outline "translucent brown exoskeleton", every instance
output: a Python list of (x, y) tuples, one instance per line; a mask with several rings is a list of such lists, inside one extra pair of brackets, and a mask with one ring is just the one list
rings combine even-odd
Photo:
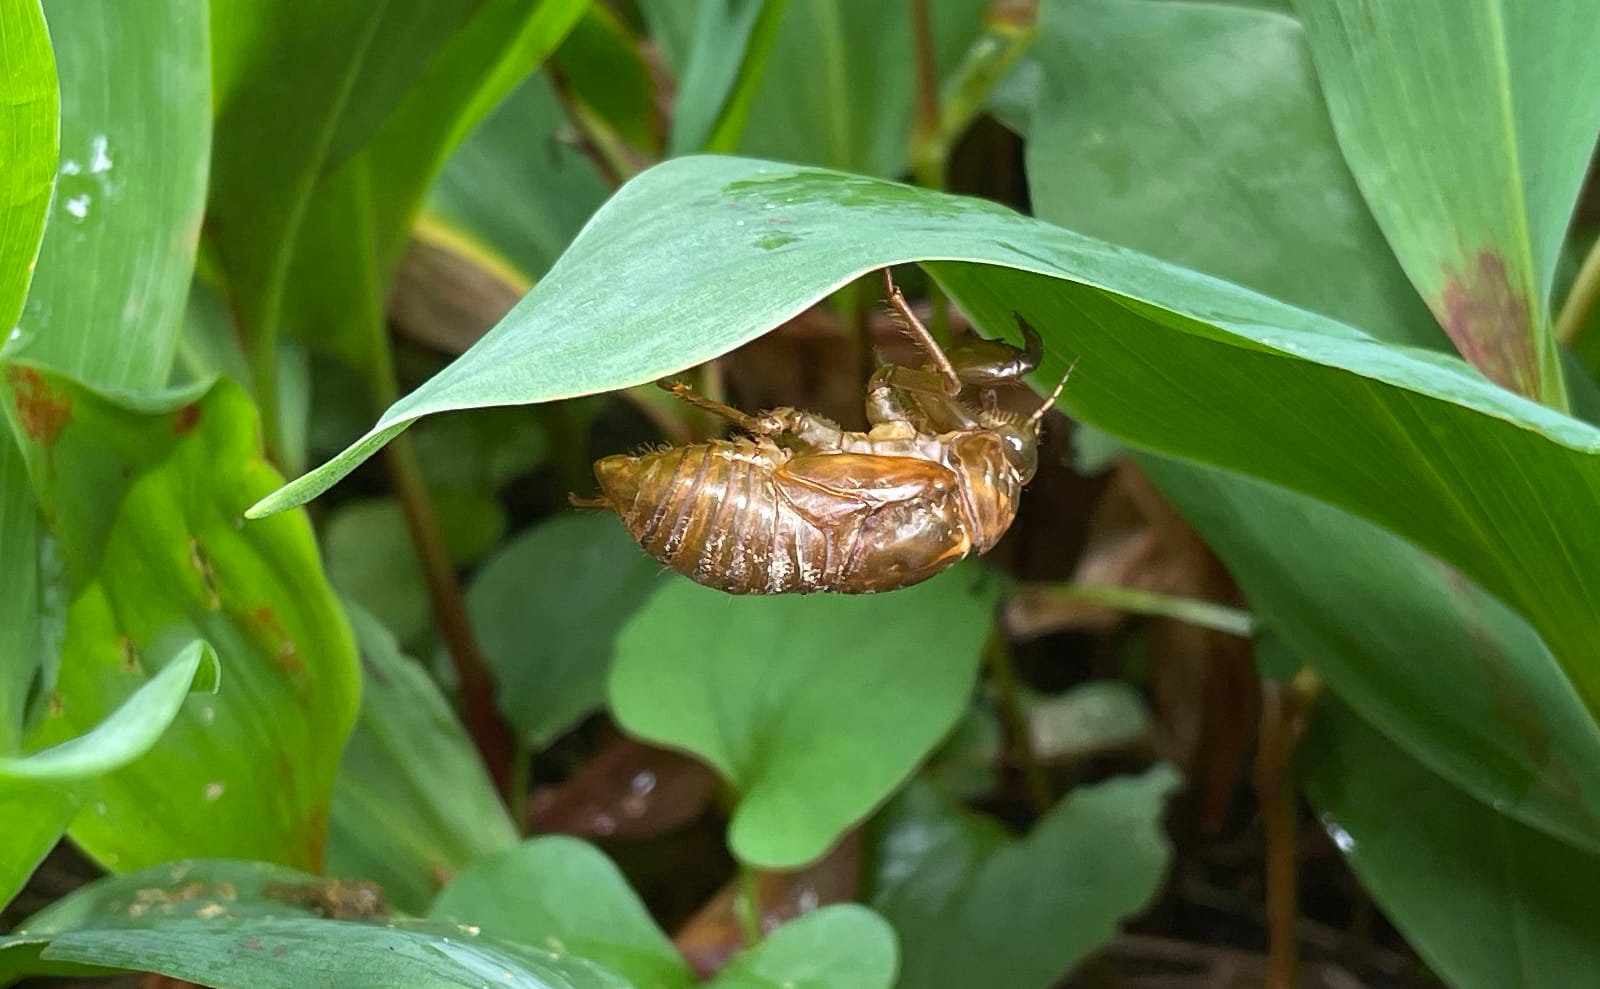
[[(594, 466), (601, 497), (572, 500), (575, 505), (615, 511), (645, 552), (697, 582), (735, 594), (831, 592), (870, 593), (904, 588), (933, 576), (970, 554), (988, 552), (1014, 520), (1022, 490), (1035, 474), (1041, 420), (1056, 401), (1067, 378), (1028, 416), (1015, 416), (999, 410), (994, 389), (1033, 372), (1043, 355), (1041, 338), (1019, 317), (1026, 347), (982, 340), (946, 353), (914, 314), (885, 269), (889, 301), (929, 358), (925, 367), (885, 364), (870, 379), (866, 396), (867, 432), (849, 431), (820, 416), (784, 407), (756, 416), (699, 396), (680, 383), (662, 383), (682, 400), (729, 419), (747, 436), (600, 459)], [(976, 408), (962, 398), (970, 390), (980, 398)]]

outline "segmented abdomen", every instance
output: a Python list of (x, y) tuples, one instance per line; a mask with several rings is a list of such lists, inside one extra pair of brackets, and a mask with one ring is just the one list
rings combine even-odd
[(604, 491), (632, 535), (649, 554), (696, 581), (735, 594), (802, 592), (825, 588), (833, 552), (826, 534), (807, 523), (778, 493), (772, 458), (749, 441), (713, 441), (631, 458), (606, 458), (625, 461), (609, 471), (596, 465)]

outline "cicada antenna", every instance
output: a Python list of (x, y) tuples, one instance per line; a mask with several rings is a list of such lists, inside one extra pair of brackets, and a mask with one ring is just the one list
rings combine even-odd
[(1032, 426), (1040, 421), (1050, 410), (1055, 404), (1061, 395), (1068, 380), (1077, 366), (1079, 360), (1075, 358), (1069, 366), (1066, 372), (1049, 395), (1037, 410), (1032, 413), (1026, 421), (1026, 425)]
[(951, 396), (957, 396), (962, 390), (961, 380), (952, 363), (932, 335), (913, 312), (893, 278), (891, 268), (882, 268), (889, 305), (904, 319), (905, 328), (928, 355), (938, 372), (945, 380), (945, 390)]

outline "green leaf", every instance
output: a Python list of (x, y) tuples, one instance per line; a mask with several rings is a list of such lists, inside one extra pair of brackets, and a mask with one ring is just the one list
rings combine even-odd
[[(269, 863), (238, 860), (183, 860), (169, 862), (132, 872), (101, 878), (70, 893), (20, 924), (15, 933), (36, 941), (77, 929), (135, 928), (172, 920), (202, 919), (225, 912), (229, 917), (314, 916), (313, 908), (302, 894), (328, 882), (308, 873)], [(6, 964), (14, 958), (15, 945), (0, 938), (0, 972), (16, 972)]]
[(1520, 824), (1465, 795), (1396, 748), (1341, 707), (1321, 710), (1299, 758), (1308, 792), (1321, 814), (1322, 825), (1387, 916), (1442, 980), (1459, 989), (1581, 985), (1591, 980), (1600, 962), (1600, 916), (1593, 908), (1593, 893), (1600, 881), (1600, 859)]
[(1136, 778), (1118, 779), (1076, 790), (1056, 804), (1025, 839), (1013, 839), (993, 820), (963, 811), (927, 783), (912, 786), (891, 805), (879, 825), (882, 831), (872, 903), (896, 926), (902, 941), (901, 989), (937, 989), (982, 985), (1002, 989), (1045, 989), (1058, 983), (1079, 962), (1110, 939), (1121, 921), (1142, 910), (1159, 888), (1172, 854), (1160, 822), (1166, 801), (1179, 782), (1176, 772), (1163, 764)]
[(1338, 323), (983, 202), (825, 171), (724, 158), (670, 161), (642, 175), (609, 201), (548, 278), (467, 354), (390, 409), (369, 434), (331, 462), (251, 509), (256, 515), (301, 502), (322, 490), (412, 420), (428, 413), (468, 407), (537, 402), (642, 384), (730, 351), (876, 266), (918, 258), (945, 258), (930, 267), (977, 324), (999, 333), (1017, 311), (1045, 336), (1044, 382), (1059, 379), (1073, 358), (1080, 364), (1061, 401), (1073, 415), (1137, 445), (1253, 475), (1332, 503), (1408, 537), (1498, 595), (1532, 622), (1591, 711), (1600, 711), (1600, 669), (1589, 661), (1600, 597), (1591, 562), (1600, 560), (1600, 530), (1564, 524), (1591, 503), (1600, 484), (1600, 431), (1498, 389), (1454, 358), (1384, 345)]
[(666, 579), (661, 566), (641, 551), (615, 517), (592, 513), (556, 516), (508, 542), (476, 572), (466, 594), (469, 613), (486, 661), (496, 676), (498, 704), (528, 749), (542, 749), (604, 703), (618, 635), (630, 617)]
[(581, 841), (566, 837), (544, 837), (475, 861), (454, 878), (427, 911), (432, 919), (476, 926), (490, 936), (576, 955), (594, 961), (638, 986), (687, 989), (697, 983), (685, 961), (655, 923), (622, 874), (601, 852)]
[(45, 958), (103, 967), (152, 971), (174, 979), (199, 982), (221, 989), (303, 989), (309, 982), (330, 983), (351, 989), (389, 989), (399, 984), (411, 989), (481, 989), (486, 983), (518, 989), (628, 989), (627, 983), (579, 958), (471, 936), (457, 929), (412, 923), (381, 926), (321, 919), (268, 918), (252, 920), (178, 921), (147, 930), (71, 932), (57, 937), (43, 954)]
[(426, 188), (448, 152), (524, 73), (554, 48), (581, 13), (586, 0), (546, 0), (534, 7), (519, 0), (452, 0), (424, 5), (421, 17), (407, 6), (342, 0), (319, 6), (315, 17), (281, 18), (272, 2), (230, 8), (215, 30), (218, 130), (209, 221), (218, 260), (232, 287), (235, 309), (252, 347), (259, 394), (269, 422), (276, 422), (275, 348), (285, 327), (360, 364), (373, 360), (382, 314), (377, 311)]
[(361, 712), (345, 750), (334, 787), (330, 816), (327, 868), (331, 874), (366, 877), (380, 882), (397, 908), (422, 913), (445, 877), (480, 857), (515, 845), (518, 833), (471, 742), (445, 697), (417, 662), (401, 653), (393, 635), (366, 612), (354, 607), (347, 609), (362, 653), (365, 676)]
[(38, 0), (0, 0), (0, 34), (6, 38), (6, 56), (0, 63), (0, 330), (9, 335), (15, 324), (34, 271), (50, 201), (57, 160), (59, 115), (57, 79), (51, 41)]
[[(38, 865), (55, 846), (80, 807), (81, 795), (76, 787), (0, 779), (0, 819), (8, 823), (0, 844), (0, 907), (4, 907), (24, 886)], [(0, 952), (0, 973), (4, 972), (4, 955)]]
[[(323, 547), (329, 579), (339, 592), (367, 609), (403, 643), (417, 645), (434, 625), (424, 573), (399, 499), (384, 497), (349, 502), (330, 515), (323, 532)], [(453, 561), (462, 564), (478, 559), (498, 539), (505, 526), (504, 510), (489, 496), (462, 492), (436, 492), (434, 496), (444, 536)]]
[(1497, 382), (1557, 407), (1567, 407), (1547, 301), (1560, 248), (1600, 127), (1600, 21), (1582, 0), (1420, 0), (1408, 3), (1379, 3), (1372, 0), (1296, 0), (1340, 142), (1376, 218), (1410, 277), (1462, 354)]
[(0, 756), (19, 750), (29, 698), (38, 673), (45, 665), (45, 639), (42, 588), (44, 584), (38, 566), (42, 524), (27, 473), (26, 465), (9, 429), (0, 430), (0, 559), (7, 561), (6, 593), (0, 596)]
[(1298, 663), (1307, 663), (1362, 717), (1416, 759), (1464, 790), (1529, 824), (1591, 848), (1600, 849), (1600, 733), (1536, 634), (1505, 606), (1404, 540), (1325, 504), (1239, 476), (1143, 456), (1139, 462), (1182, 515), (1214, 548), (1243, 590), (1267, 635), (1282, 643)]
[(668, 143), (668, 154), (674, 156), (706, 150), (733, 151), (750, 112), (750, 101), (762, 81), (780, 22), (790, 0), (698, 0), (692, 40), (676, 100), (673, 124)]
[(756, 945), (734, 957), (708, 985), (712, 989), (887, 989), (896, 984), (897, 951), (893, 929), (879, 916), (858, 904), (841, 904), (825, 907), (783, 924)]
[(960, 717), (972, 686), (998, 592), (997, 581), (969, 563), (920, 585), (882, 596), (823, 595), (737, 598), (677, 578), (659, 590), (627, 624), (619, 638), (609, 691), (613, 714), (627, 731), (654, 742), (690, 751), (717, 769), (739, 793), (728, 837), (735, 856), (763, 868), (792, 868), (814, 860), (902, 783)]
[(528, 283), (543, 276), (610, 192), (585, 155), (558, 139), (557, 132), (567, 120), (545, 75), (536, 74), (524, 81), (463, 143), (450, 159), (429, 193), (426, 216), (419, 232), (431, 241), (440, 235), (432, 229), (439, 222), (450, 232), (464, 235), (512, 268)]
[[(784, 11), (766, 75), (756, 90), (749, 123), (737, 148), (744, 153), (781, 160), (822, 165), (881, 177), (895, 177), (906, 171), (914, 113), (917, 60), (907, 3), (862, 3), (851, 0), (792, 0)], [(940, 0), (928, 4), (937, 73), (941, 79), (950, 74), (981, 32), (987, 3), (982, 0)]]
[(221, 670), (215, 652), (204, 641), (192, 642), (103, 721), (88, 732), (44, 750), (20, 756), (0, 756), (0, 781), (12, 780), (69, 782), (115, 771), (145, 754), (174, 720), (191, 690), (216, 694)]
[(628, 984), (582, 959), (488, 938), (469, 928), (389, 917), (373, 886), (328, 880), (252, 861), (182, 861), (92, 884), (29, 920), (15, 936), (0, 938), (0, 975), (85, 973), (85, 967), (147, 971), (224, 988), (301, 987), (313, 980), (354, 987), (451, 986), (479, 988), (486, 983), (555, 989), (627, 989)]
[(1382, 338), (1438, 348), (1447, 341), (1396, 263), (1342, 159), (1297, 21), (1277, 13), (1223, 5), (1126, 0), (1048, 0), (1041, 9), (1040, 40), (1034, 49), (1041, 80), (1026, 147), (1030, 191), (1041, 215), (1084, 234), (1131, 246), (1349, 323)]
[[(164, 387), (171, 367), (193, 266), (205, 196), (211, 113), (205, 0), (158, 0), (99, 8), (65, 0), (49, 0), (45, 5), (61, 78), (62, 122), (60, 161), (51, 216), (28, 301), (6, 356), (47, 364), (101, 388), (147, 391)], [(85, 290), (85, 272), (93, 271), (94, 290)]]
[(34, 747), (58, 743), (94, 728), (185, 646), (198, 639), (210, 643), (228, 671), (228, 688), (214, 699), (190, 703), (149, 754), (88, 786), (89, 809), (72, 825), (73, 838), (102, 863), (124, 869), (193, 853), (241, 855), (313, 867), (321, 863), (328, 800), (339, 752), (356, 711), (357, 667), (348, 627), (322, 576), (308, 522), (302, 513), (261, 526), (243, 524), (241, 510), (280, 480), (261, 459), (254, 409), (236, 385), (221, 381), (202, 396), (172, 396), (128, 406), (43, 369), (14, 363), (5, 366), (4, 401), (18, 433), (29, 438), (23, 451), (60, 555), (67, 608), (61, 667), (47, 717), (31, 742)]

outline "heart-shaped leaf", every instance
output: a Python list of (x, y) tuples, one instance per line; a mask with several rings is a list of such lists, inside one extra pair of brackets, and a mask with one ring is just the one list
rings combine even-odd
[(468, 590), (468, 609), (487, 663), (496, 675), (499, 705), (529, 749), (541, 749), (604, 703), (617, 637), (632, 615), (667, 578), (659, 564), (640, 551), (623, 526), (604, 514), (562, 515), (536, 526), (507, 543), (477, 571)]
[(677, 578), (648, 600), (620, 635), (610, 685), (612, 712), (629, 733), (694, 753), (719, 771), (740, 794), (728, 835), (734, 853), (746, 862), (769, 868), (795, 868), (820, 857), (847, 828), (861, 820), (901, 784), (960, 717), (970, 693), (998, 592), (998, 580), (969, 563), (914, 587), (876, 597), (823, 595), (736, 598)]
[(1172, 853), (1161, 826), (1165, 802), (1179, 781), (1171, 767), (1159, 766), (1138, 778), (1114, 780), (1076, 790), (1054, 806), (1023, 840), (1011, 837), (995, 821), (961, 810), (929, 784), (914, 785), (893, 803), (883, 819), (873, 903), (899, 931), (903, 948), (902, 989), (942, 989), (981, 985), (1004, 989), (1047, 989), (1113, 935), (1119, 922), (1142, 909), (1159, 887)]

